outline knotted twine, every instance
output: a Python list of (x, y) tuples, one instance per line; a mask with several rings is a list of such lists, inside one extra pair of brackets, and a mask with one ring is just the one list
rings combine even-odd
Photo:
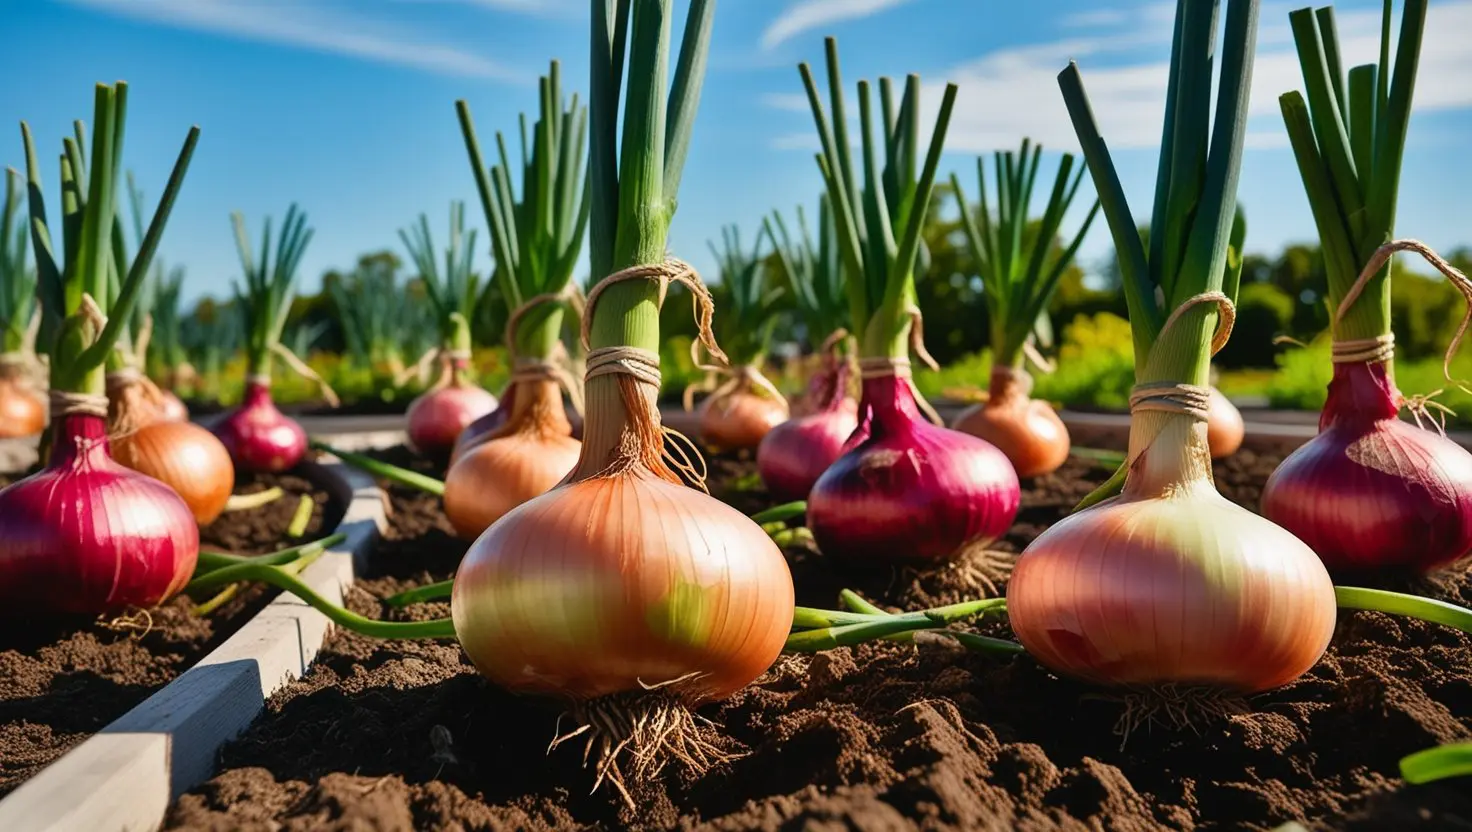
[(577, 285), (569, 281), (559, 292), (540, 294), (526, 300), (510, 313), (506, 326), (505, 341), (509, 354), (515, 356), (510, 380), (512, 384), (523, 382), (553, 381), (566, 392), (573, 408), (580, 417), (584, 412), (583, 390), (571, 368), (571, 358), (559, 340), (557, 346), (561, 348), (548, 358), (516, 356), (516, 335), (521, 319), (535, 307), (546, 304), (565, 304), (581, 319), (585, 317), (587, 303)]
[[(660, 359), (657, 353), (639, 348), (621, 345), (591, 349), (592, 314), (601, 295), (611, 284), (640, 279), (652, 279), (658, 282), (657, 307), (662, 307), (671, 282), (679, 282), (691, 291), (697, 327), (697, 342), (703, 345), (712, 358), (728, 366), (730, 360), (716, 342), (711, 326), (715, 309), (712, 296), (695, 269), (684, 261), (671, 257), (658, 264), (632, 266), (605, 277), (597, 283), (587, 297), (580, 327), (580, 342), (586, 353), (585, 384), (595, 378), (607, 375), (627, 376), (635, 382), (654, 388), (656, 398), (661, 385)], [(661, 440), (660, 461), (692, 485), (708, 493), (705, 483), (707, 471), (703, 458), (692, 441), (683, 434), (659, 422), (657, 408), (650, 408)], [(610, 473), (617, 469), (617, 463), (609, 466)]]
[[(1453, 266), (1427, 245), (1419, 240), (1407, 238), (1387, 242), (1374, 252), (1336, 309), (1334, 323), (1340, 323), (1371, 280), (1395, 253), (1406, 251), (1416, 253), (1445, 276), (1451, 286), (1461, 294), (1467, 306), (1467, 310), (1444, 354), (1443, 365), (1444, 378), (1464, 391), (1472, 392), (1466, 385), (1451, 376), (1450, 363), (1472, 322), (1472, 283), (1465, 274)], [(1389, 363), (1394, 355), (1394, 334), (1386, 333), (1374, 338), (1333, 340), (1331, 360), (1335, 363)], [(1424, 428), (1423, 419), (1429, 419), (1444, 437), (1445, 433), (1445, 414), (1455, 414), (1451, 409), (1433, 400), (1445, 390), (1439, 389), (1429, 393), (1403, 397), (1402, 403), (1412, 415), (1418, 426)], [(1433, 408), (1440, 412), (1434, 415), (1429, 411)]]
[[(1130, 412), (1152, 411), (1185, 415), (1197, 421), (1207, 421), (1210, 387), (1191, 384), (1165, 381), (1137, 383), (1131, 390), (1129, 401)], [(1199, 293), (1187, 299), (1176, 308), (1161, 327), (1157, 341), (1175, 325), (1189, 309), (1201, 304), (1214, 304), (1217, 308), (1219, 316), (1210, 347), (1210, 355), (1214, 356), (1227, 342), (1235, 322), (1235, 306), (1225, 294), (1219, 291)]]
[[(779, 404), (785, 414), (790, 412), (789, 403), (776, 386), (753, 365), (745, 364), (733, 367), (727, 364), (706, 364), (701, 357), (702, 345), (699, 340), (692, 342), (690, 353), (695, 368), (706, 373), (705, 379), (687, 386), (682, 396), (684, 409), (687, 413), (693, 409), (695, 393), (709, 392), (708, 402), (719, 402), (741, 390), (754, 388)], [(726, 377), (725, 381), (718, 384), (717, 379)]]

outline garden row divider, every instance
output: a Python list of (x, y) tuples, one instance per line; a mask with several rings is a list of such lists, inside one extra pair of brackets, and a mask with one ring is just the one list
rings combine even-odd
[[(0, 830), (36, 832), (142, 832), (159, 828), (171, 803), (184, 792), (214, 775), (219, 749), (251, 724), (272, 694), (306, 671), (332, 628), (327, 618), (290, 594), (282, 593), (199, 663), (34, 776), (0, 802)], [(348, 507), (337, 530), (346, 534), (346, 540), (328, 551), (300, 574), (308, 586), (337, 603), (387, 524), (386, 497), (371, 478), (327, 455), (320, 462), (303, 465), (303, 473)]]

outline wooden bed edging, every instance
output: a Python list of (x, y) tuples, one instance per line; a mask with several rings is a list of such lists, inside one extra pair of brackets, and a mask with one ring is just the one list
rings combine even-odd
[[(0, 803), (0, 829), (33, 832), (141, 832), (158, 828), (174, 798), (213, 775), (219, 749), (249, 726), (275, 691), (306, 671), (331, 628), (327, 619), (294, 596), (282, 593), (209, 655), (144, 701), (25, 782)], [(342, 588), (352, 583), (355, 571), (387, 524), (384, 495), (371, 478), (326, 456), (320, 464), (308, 466), (307, 474), (348, 506), (338, 529), (348, 536), (301, 573), (302, 579), (328, 599), (340, 603)]]

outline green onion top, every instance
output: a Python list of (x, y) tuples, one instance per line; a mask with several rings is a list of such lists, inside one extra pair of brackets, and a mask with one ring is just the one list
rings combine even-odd
[[(82, 148), (86, 143), (82, 122), (75, 122), (75, 136), (65, 139), (61, 167), (62, 195), (62, 265), (58, 265), (46, 217), (38, 159), (28, 125), (22, 122), (29, 181), (32, 243), (37, 265), (39, 292), (44, 307), (58, 312), (59, 325), (51, 366), (51, 389), (102, 396), (105, 390), (102, 369), (125, 332), (190, 161), (200, 131), (192, 126), (171, 174), (165, 192), (130, 265), (124, 251), (116, 210), (117, 174), (121, 164), (127, 93), (127, 84), (97, 85), (94, 106), (95, 131), (91, 143), (92, 168), (88, 170)], [(106, 316), (106, 325), (99, 331), (99, 312)]]
[(1069, 267), (1100, 206), (1096, 199), (1067, 248), (1059, 249), (1056, 244), (1061, 224), (1086, 172), (1082, 165), (1070, 181), (1075, 156), (1063, 153), (1042, 219), (1033, 222), (1028, 214), (1043, 147), (1024, 139), (1019, 152), (994, 153), (995, 211), (987, 197), (985, 158), (977, 160), (979, 207), (973, 212), (957, 176), (950, 177), (961, 212), (961, 224), (973, 258), (977, 263), (990, 316), (993, 361), (1000, 366), (1021, 367), (1023, 346), (1034, 331), (1036, 321), (1044, 313), (1065, 271)]
[[(920, 76), (909, 75), (897, 107), (892, 79), (879, 79), (880, 113), (875, 114), (869, 82), (858, 82), (864, 188), (860, 191), (851, 155), (836, 41), (829, 37), (826, 42), (831, 119), (808, 64), (799, 66), (823, 148), (817, 159), (835, 215), (842, 259), (847, 269), (851, 320), (861, 333), (861, 354), (867, 357), (905, 357), (915, 303), (914, 270), (922, 243), (922, 231), (931, 200), (936, 172), (957, 93), (954, 83), (946, 87), (922, 169), (917, 172), (920, 144)], [(874, 129), (877, 116), (880, 132), (877, 140)]]
[(534, 298), (540, 300), (518, 323), (513, 350), (518, 357), (548, 358), (558, 340), (563, 314), (563, 303), (540, 303), (541, 295), (561, 296), (569, 286), (589, 220), (592, 194), (584, 181), (588, 126), (586, 108), (579, 105), (576, 94), (568, 103), (562, 93), (559, 62), (553, 61), (548, 75), (540, 78), (540, 110), (529, 134), (526, 114), (521, 116), (521, 195), (518, 201), (511, 176), (512, 166), (503, 134), (496, 132), (498, 162), (487, 170), (467, 103), (458, 100), (456, 108), (492, 239), (501, 291), (513, 311)]
[(827, 193), (820, 196), (818, 220), (818, 234), (815, 242), (801, 205), (796, 212), (799, 239), (794, 240), (780, 212), (774, 211), (770, 218), (764, 219), (764, 231), (773, 242), (775, 252), (786, 276), (789, 289), (806, 329), (809, 342), (816, 349), (829, 335), (849, 327), (849, 312), (844, 273), (839, 251), (838, 232)]
[(273, 355), (283, 351), (280, 340), (293, 300), (293, 284), (296, 270), (314, 231), (306, 226), (306, 216), (293, 203), (289, 208), (276, 243), (273, 258), (271, 221), (269, 217), (265, 220), (259, 259), (253, 258), (244, 217), (238, 211), (232, 214), (237, 247), (245, 277), (244, 291), (237, 282), (234, 286), (237, 301), (243, 312), (249, 375), (268, 379), (271, 374)]
[(182, 266), (176, 266), (163, 273), (156, 273), (152, 306), (153, 324), (151, 346), (146, 356), (150, 377), (176, 383), (175, 374), (188, 360), (182, 340), (182, 327), (183, 317), (180, 313), (181, 296), (185, 270)]
[(1280, 96), (1281, 109), (1323, 247), (1333, 334), (1336, 340), (1372, 339), (1390, 332), (1390, 263), (1377, 272), (1341, 321), (1335, 312), (1376, 249), (1392, 238), (1407, 130), (1427, 11), (1427, 0), (1406, 0), (1392, 73), (1391, 40), (1392, 1), (1384, 0), (1379, 62), (1357, 66), (1348, 71), (1346, 87), (1332, 7), (1295, 10), (1289, 16), (1308, 97), (1295, 90)]
[(406, 346), (412, 353), (417, 344), (408, 343), (412, 337), (417, 340), (422, 306), (397, 284), (399, 260), (392, 252), (384, 251), (361, 256), (352, 271), (346, 275), (330, 274), (323, 282), (333, 301), (333, 309), (349, 354), (359, 367), (389, 376), (395, 386), (401, 383), (400, 377), (404, 370), (403, 356)]
[(722, 228), (722, 245), (718, 248), (713, 242), (708, 245), (720, 268), (720, 284), (711, 290), (716, 299), (715, 326), (721, 335), (722, 347), (733, 365), (756, 365), (763, 359), (769, 348), (774, 329), (779, 320), (777, 308), (785, 293), (782, 287), (772, 285), (771, 275), (761, 256), (761, 234), (750, 249), (743, 249), (738, 228), (733, 225)]
[[(1173, 312), (1197, 295), (1218, 291), (1235, 302), (1241, 252), (1232, 246), (1234, 235), (1239, 242), (1246, 229), (1235, 208), (1245, 128), (1258, 13), (1258, 0), (1228, 0), (1223, 48), (1215, 49), (1218, 0), (1178, 0), (1164, 122), (1148, 253), (1142, 241), (1106, 144), (1095, 121), (1077, 64), (1070, 63), (1058, 80), (1116, 246), (1132, 328), (1137, 382), (1187, 383), (1204, 387), (1208, 382), (1210, 347), (1219, 316), (1217, 305), (1201, 302), (1182, 312), (1178, 322), (1162, 338), (1162, 328)], [(1213, 56), (1221, 55), (1220, 79), (1213, 117), (1211, 95)]]
[(418, 225), (398, 232), (416, 267), (440, 327), (444, 346), (451, 350), (467, 352), (472, 348), (469, 321), (473, 318), (479, 293), (478, 279), (472, 270), (476, 233), (473, 229), (466, 233), (464, 229), (464, 203), (454, 200), (450, 210), (449, 242), (444, 254), (444, 268), (441, 272), (427, 216), (421, 213)]
[(22, 210), (23, 203), (21, 177), (17, 171), (7, 168), (4, 205), (0, 210), (0, 328), (0, 353), (20, 353), (28, 348), (28, 331), (35, 310), (36, 276), (28, 261), (28, 234)]
[[(594, 0), (591, 67), (589, 167), (591, 196), (590, 235), (591, 280), (595, 283), (608, 275), (633, 266), (661, 264), (665, 256), (669, 226), (677, 207), (677, 196), (703, 85), (715, 8), (715, 0), (690, 0), (673, 81), (669, 77), (669, 54), (673, 23), (673, 0)], [(590, 347), (626, 346), (659, 352), (657, 281), (627, 281), (610, 286), (595, 309)], [(624, 107), (620, 137), (620, 103)]]

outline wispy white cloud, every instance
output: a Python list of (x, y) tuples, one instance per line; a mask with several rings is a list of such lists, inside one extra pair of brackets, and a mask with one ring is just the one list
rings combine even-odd
[(1122, 24), (1129, 18), (1129, 14), (1123, 10), (1111, 8), (1104, 8), (1067, 14), (1061, 18), (1061, 25), (1067, 28), (1089, 28)]
[[(1147, 149), (1159, 146), (1167, 79), (1171, 19), (1158, 5), (1137, 8), (1125, 22), (1096, 26), (1105, 31), (1082, 33), (1065, 40), (999, 50), (929, 75), (922, 95), (925, 123), (932, 123), (945, 81), (958, 83), (960, 91), (946, 142), (949, 150), (976, 153), (1011, 147), (1024, 135), (1058, 150), (1078, 148), (1074, 132), (1058, 88), (1057, 74), (1071, 60), (1078, 60), (1096, 119), (1111, 149)], [(1472, 0), (1456, 0), (1430, 6), (1415, 94), (1417, 112), (1472, 108), (1472, 55), (1458, 33), (1472, 30)], [(1255, 150), (1288, 146), (1279, 111), (1279, 95), (1302, 86), (1301, 72), (1284, 15), (1264, 19), (1255, 65), (1249, 111), (1252, 121), (1246, 144)], [(1380, 20), (1378, 11), (1339, 12), (1338, 29), (1346, 64), (1373, 61), (1378, 57)], [(807, 103), (802, 95), (765, 95), (764, 103), (779, 110), (806, 111)], [(774, 139), (773, 148), (815, 147), (795, 134)], [(1152, 60), (1138, 61), (1142, 49), (1155, 54)]]
[(762, 49), (771, 50), (788, 40), (810, 30), (846, 21), (866, 18), (914, 0), (797, 0), (788, 5), (764, 31), (762, 37)]
[[(64, 0), (70, 3), (116, 15), (174, 27), (206, 31), (243, 39), (284, 44), (317, 51), (346, 55), (365, 60), (408, 66), (441, 74), (476, 77), (513, 82), (524, 81), (525, 74), (460, 47), (403, 33), (403, 25), (373, 20), (345, 7), (307, 0)], [(524, 4), (532, 0), (478, 0), (485, 3)]]

